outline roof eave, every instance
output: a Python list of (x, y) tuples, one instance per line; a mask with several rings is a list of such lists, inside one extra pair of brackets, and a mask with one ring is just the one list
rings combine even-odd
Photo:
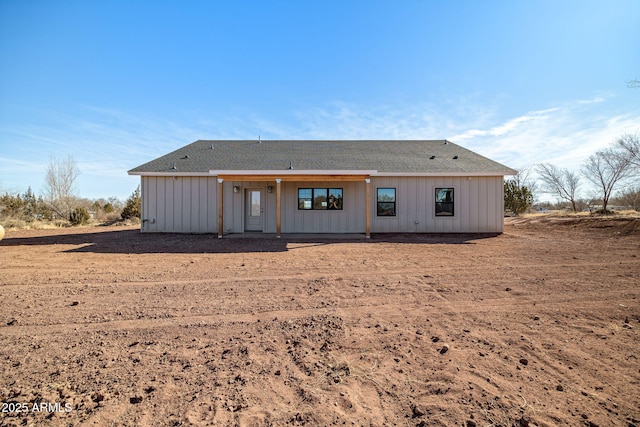
[(453, 172), (380, 172), (376, 170), (211, 170), (207, 172), (151, 172), (130, 170), (128, 174), (134, 176), (158, 176), (191, 177), (201, 177), (225, 175), (230, 175), (263, 176), (267, 175), (272, 176), (306, 175), (310, 176), (317, 175), (366, 175), (374, 177), (442, 177), (446, 176), (455, 177), (472, 177), (505, 176), (517, 175), (517, 171), (510, 169), (500, 171), (474, 172), (457, 171)]

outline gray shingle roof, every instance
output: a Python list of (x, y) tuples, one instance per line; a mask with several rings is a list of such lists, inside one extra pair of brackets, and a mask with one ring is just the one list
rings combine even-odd
[(130, 170), (129, 174), (135, 175), (156, 174), (176, 175), (185, 174), (209, 174), (209, 170), (224, 170), (267, 171), (288, 170), (291, 163), (295, 171), (314, 170), (337, 170), (368, 171), (377, 170), (379, 174), (390, 173), (427, 174), (481, 174), (512, 175), (516, 171), (453, 143), (443, 140), (268, 140), (257, 141), (236, 140), (200, 140)]

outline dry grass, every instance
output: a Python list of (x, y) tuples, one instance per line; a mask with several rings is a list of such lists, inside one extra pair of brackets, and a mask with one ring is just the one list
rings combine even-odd
[[(43, 230), (75, 227), (65, 220), (43, 221), (37, 220), (28, 222), (20, 219), (8, 218), (7, 219), (0, 221), (0, 223), (6, 230)], [(84, 225), (74, 226), (80, 228), (94, 226), (132, 226), (141, 224), (138, 218), (123, 220), (119, 218), (106, 221), (93, 221)]]
[(632, 210), (618, 211), (614, 211), (607, 215), (605, 215), (587, 212), (573, 212), (565, 210), (552, 210), (554, 211), (543, 212), (529, 213), (521, 214), (520, 217), (524, 218), (547, 217), (574, 217), (578, 218), (583, 217), (613, 217), (640, 218), (640, 211)]

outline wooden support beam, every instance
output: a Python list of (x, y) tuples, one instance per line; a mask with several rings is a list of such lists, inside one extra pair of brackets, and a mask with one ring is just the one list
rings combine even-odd
[(276, 237), (279, 238), (281, 237), (281, 180), (280, 178), (276, 178), (276, 233)]
[(366, 205), (365, 210), (366, 214), (365, 218), (365, 237), (370, 239), (370, 233), (371, 211), (371, 202), (370, 204), (371, 198), (371, 181), (370, 177), (365, 179), (366, 195)]
[(223, 237), (223, 185), (224, 179), (218, 177), (217, 181), (218, 185), (217, 186), (217, 192), (218, 224), (218, 237), (219, 239)]

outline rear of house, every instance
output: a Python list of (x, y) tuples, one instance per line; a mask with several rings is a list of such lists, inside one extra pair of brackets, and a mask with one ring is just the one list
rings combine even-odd
[(142, 232), (217, 233), (219, 237), (229, 233), (272, 233), (279, 237), (282, 233), (362, 233), (368, 237), (372, 233), (446, 233), (503, 232), (503, 177), (516, 171), (445, 140), (413, 141), (382, 140), (360, 141), (306, 141), (198, 141), (131, 170), (129, 174), (141, 176)]

